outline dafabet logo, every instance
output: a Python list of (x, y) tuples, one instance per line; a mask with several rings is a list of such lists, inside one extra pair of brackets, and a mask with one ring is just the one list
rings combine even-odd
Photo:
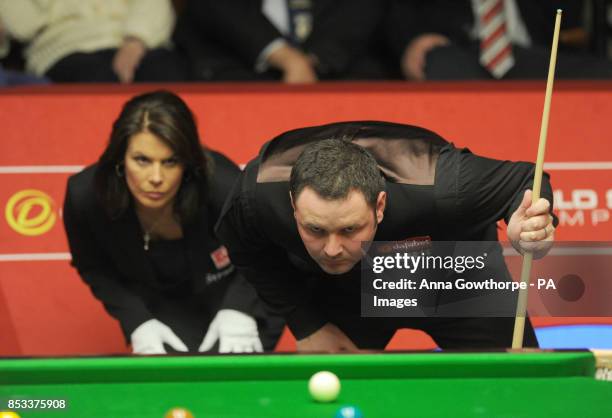
[(54, 210), (54, 203), (51, 197), (45, 193), (41, 191), (33, 189), (27, 189), (15, 193), (8, 201), (5, 210), (5, 216), (8, 223), (11, 228), (22, 235), (31, 236), (36, 236), (41, 235), (47, 232), (52, 228), (56, 221), (57, 216)]

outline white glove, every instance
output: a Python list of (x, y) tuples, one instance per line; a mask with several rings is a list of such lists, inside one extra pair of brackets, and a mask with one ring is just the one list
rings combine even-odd
[(166, 354), (163, 344), (165, 343), (169, 345), (177, 351), (187, 352), (188, 348), (172, 330), (165, 324), (155, 319), (152, 319), (145, 322), (136, 328), (131, 335), (131, 339), (132, 349), (134, 354)]
[(211, 323), (199, 349), (200, 352), (209, 351), (218, 339), (219, 341), (219, 353), (225, 353), (262, 352), (263, 348), (258, 333), (256, 321), (250, 316), (239, 311), (228, 309), (221, 309), (217, 314)]

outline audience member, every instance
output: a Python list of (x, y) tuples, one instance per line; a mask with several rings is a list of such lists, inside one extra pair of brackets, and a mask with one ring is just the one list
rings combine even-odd
[(175, 18), (171, 3), (167, 0), (0, 0), (0, 17), (5, 24), (8, 32), (12, 37), (27, 44), (25, 51), (26, 68), (29, 73), (39, 76), (46, 76), (55, 82), (104, 82), (163, 81), (182, 80), (185, 75), (175, 54), (168, 49)]
[[(562, 31), (561, 40), (571, 41), (571, 32), (582, 25), (583, 2), (573, 0), (391, 0), (388, 23), (391, 45), (405, 78), (414, 80), (505, 79), (539, 79), (547, 76), (556, 10), (563, 9)], [(607, 78), (612, 76), (612, 63), (583, 53), (570, 52), (564, 49), (562, 43), (558, 57), (556, 73), (557, 78)]]
[(385, 78), (387, 74), (376, 47), (376, 37), (387, 2), (367, 0), (247, 0), (218, 1), (212, 0), (192, 0), (187, 2), (185, 13), (179, 18), (175, 35), (175, 41), (178, 49), (185, 54), (191, 64), (192, 78), (199, 80), (269, 80), (280, 79), (288, 83), (313, 83), (320, 79), (362, 79)]

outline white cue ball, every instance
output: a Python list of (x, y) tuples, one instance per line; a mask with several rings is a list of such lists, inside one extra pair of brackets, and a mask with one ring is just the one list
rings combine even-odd
[(322, 402), (333, 402), (338, 397), (341, 387), (339, 379), (334, 373), (327, 371), (321, 371), (316, 373), (310, 378), (308, 386), (310, 394), (315, 401)]

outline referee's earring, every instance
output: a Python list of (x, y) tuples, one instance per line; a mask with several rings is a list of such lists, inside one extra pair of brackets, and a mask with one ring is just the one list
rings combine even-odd
[(125, 168), (123, 164), (121, 163), (117, 163), (115, 166), (115, 172), (118, 178), (119, 177), (123, 177), (125, 174)]

